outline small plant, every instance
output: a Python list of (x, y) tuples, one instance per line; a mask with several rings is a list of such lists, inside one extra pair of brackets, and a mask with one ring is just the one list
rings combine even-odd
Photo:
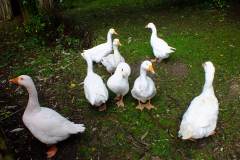
[(227, 1), (229, 0), (212, 0), (212, 2), (215, 7), (223, 9), (224, 8), (227, 6)]
[(33, 15), (35, 16), (32, 16), (28, 22), (24, 24), (24, 29), (25, 33), (30, 34), (37, 34), (43, 32), (46, 26), (46, 23), (41, 16), (37, 15)]
[(65, 35), (64, 30), (65, 32), (65, 26), (62, 24), (58, 26), (57, 31), (59, 36), (60, 37), (56, 39), (56, 42), (58, 46), (64, 46), (64, 48), (68, 48), (79, 49), (80, 45), (80, 41), (79, 38), (76, 38), (70, 35)]

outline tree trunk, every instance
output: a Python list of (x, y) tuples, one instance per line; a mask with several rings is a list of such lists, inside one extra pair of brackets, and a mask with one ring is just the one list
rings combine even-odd
[(38, 0), (39, 6), (39, 8), (44, 10), (47, 11), (51, 10), (53, 7), (53, 0)]
[(12, 13), (13, 15), (12, 11), (11, 4), (10, 0), (0, 0), (0, 21), (3, 21), (8, 20), (12, 18)]

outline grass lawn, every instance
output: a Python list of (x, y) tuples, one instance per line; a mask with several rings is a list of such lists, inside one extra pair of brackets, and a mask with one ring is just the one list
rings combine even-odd
[[(101, 113), (89, 105), (84, 96), (83, 87), (80, 83), (84, 80), (86, 73), (86, 64), (79, 54), (81, 50), (64, 47), (61, 42), (56, 45), (43, 44), (35, 37), (21, 38), (20, 31), (6, 32), (1, 37), (0, 49), (2, 57), (0, 62), (1, 82), (5, 87), (0, 93), (6, 97), (1, 104), (1, 107), (15, 105), (20, 112), (11, 116), (12, 109), (1, 108), (1, 114), (2, 124), (7, 138), (6, 142), (10, 148), (17, 157), (37, 159), (44, 156), (45, 146), (39, 143), (26, 129), (17, 133), (9, 133), (13, 129), (23, 126), (20, 117), (27, 102), (27, 94), (25, 90), (19, 90), (16, 94), (12, 92), (13, 86), (8, 85), (5, 80), (23, 74), (27, 74), (33, 77), (39, 91), (40, 103), (44, 106), (50, 106), (75, 122), (83, 122), (88, 127), (84, 134), (75, 136), (64, 142), (60, 143), (57, 159), (109, 159), (119, 160), (132, 159), (197, 159), (240, 159), (240, 135), (239, 128), (240, 112), (239, 108), (240, 92), (240, 62), (240, 20), (234, 9), (223, 11), (212, 9), (200, 9), (196, 7), (161, 9), (154, 8), (150, 10), (142, 9), (134, 9), (128, 10), (114, 7), (107, 12), (99, 8), (93, 12), (94, 8), (89, 6), (90, 9), (72, 9), (62, 13), (67, 17), (71, 17), (73, 25), (87, 27), (92, 36), (91, 46), (104, 42), (109, 28), (114, 27), (119, 34), (118, 38), (123, 45), (119, 50), (131, 67), (130, 87), (139, 74), (139, 67), (143, 60), (153, 58), (150, 42), (150, 30), (143, 28), (149, 22), (154, 22), (158, 30), (158, 35), (168, 42), (170, 46), (177, 49), (168, 60), (153, 65), (157, 74), (154, 78), (157, 89), (157, 94), (152, 101), (156, 109), (149, 111), (145, 110), (141, 112), (135, 109), (137, 102), (132, 97), (130, 93), (125, 97), (125, 109), (120, 109), (115, 106), (113, 101), (114, 95), (110, 93), (110, 98), (107, 104), (108, 108), (106, 112)], [(204, 71), (201, 64), (208, 60), (212, 61), (216, 68), (214, 84), (215, 93), (220, 103), (219, 119), (216, 130), (217, 135), (194, 142), (177, 139), (177, 134), (182, 116), (192, 99), (201, 93), (204, 82)], [(109, 76), (104, 67), (95, 64), (94, 69), (106, 81)], [(70, 43), (85, 43), (74, 37)]]

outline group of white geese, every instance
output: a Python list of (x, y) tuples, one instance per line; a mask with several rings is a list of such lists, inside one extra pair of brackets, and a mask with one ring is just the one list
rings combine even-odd
[[(123, 98), (129, 91), (129, 85), (128, 78), (131, 72), (130, 66), (125, 61), (117, 48), (122, 45), (118, 39), (112, 40), (112, 35), (118, 33), (113, 29), (109, 29), (107, 36), (107, 42), (96, 46), (88, 50), (84, 50), (81, 54), (87, 63), (87, 74), (84, 81), (84, 89), (85, 97), (91, 105), (99, 108), (99, 112), (106, 109), (106, 103), (108, 99), (108, 88), (116, 94), (116, 103), (118, 107), (124, 107)], [(83, 124), (76, 124), (68, 120), (52, 109), (39, 106), (37, 91), (31, 77), (26, 75), (22, 75), (9, 81), (13, 83), (24, 86), (27, 90), (29, 94), (29, 98), (28, 103), (22, 118), (25, 125), (36, 138), (49, 146), (47, 153), (47, 157), (50, 158), (56, 154), (57, 150), (56, 143), (67, 138), (72, 134), (80, 133), (85, 131), (85, 128)], [(183, 139), (197, 139), (214, 135), (217, 122), (219, 105), (212, 86), (215, 70), (213, 63), (209, 61), (202, 64), (205, 71), (205, 83), (201, 94), (193, 99), (187, 110), (183, 116), (178, 135)], [(150, 28), (152, 32), (150, 42), (155, 58), (156, 59), (150, 61), (148, 60), (143, 61), (140, 67), (140, 75), (135, 81), (131, 93), (134, 98), (138, 100), (138, 104), (136, 108), (142, 111), (145, 108), (149, 110), (155, 107), (149, 102), (156, 94), (156, 89), (154, 81), (147, 75), (147, 72), (155, 73), (153, 67), (152, 62), (160, 61), (169, 57), (170, 54), (175, 51), (175, 48), (171, 47), (162, 39), (157, 36), (157, 31), (155, 26), (153, 23), (149, 23), (145, 28)], [(111, 75), (107, 82), (107, 83), (107, 88), (101, 77), (93, 71), (93, 62), (101, 63)]]

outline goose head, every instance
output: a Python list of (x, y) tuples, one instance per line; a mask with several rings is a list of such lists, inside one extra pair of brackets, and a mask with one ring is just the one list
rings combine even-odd
[(26, 75), (23, 75), (19, 76), (15, 78), (9, 80), (10, 83), (13, 83), (18, 85), (23, 86), (27, 88), (32, 88), (30, 87), (34, 86), (33, 80), (32, 80), (30, 76)]
[(109, 33), (112, 34), (118, 35), (118, 33), (114, 30), (116, 29), (111, 28), (110, 30), (109, 28)]
[(147, 61), (142, 62), (141, 67), (143, 70), (150, 72), (153, 74), (155, 74), (154, 68), (153, 67), (152, 62), (149, 61), (149, 60), (145, 60)]
[(145, 27), (146, 28), (155, 29), (156, 28), (154, 24), (152, 22), (148, 23)]
[(81, 56), (85, 59), (85, 57), (86, 53), (84, 52), (80, 54), (82, 55)]
[(113, 42), (113, 46), (116, 46), (117, 47), (122, 45), (119, 40), (120, 39), (114, 39)]
[(213, 75), (214, 75), (215, 71), (215, 68), (212, 62), (210, 61), (208, 61), (202, 64), (202, 65), (206, 73)]
[(116, 73), (119, 73), (125, 78), (129, 77), (131, 73), (131, 69), (129, 65), (126, 63), (122, 62), (117, 66), (116, 71)]

